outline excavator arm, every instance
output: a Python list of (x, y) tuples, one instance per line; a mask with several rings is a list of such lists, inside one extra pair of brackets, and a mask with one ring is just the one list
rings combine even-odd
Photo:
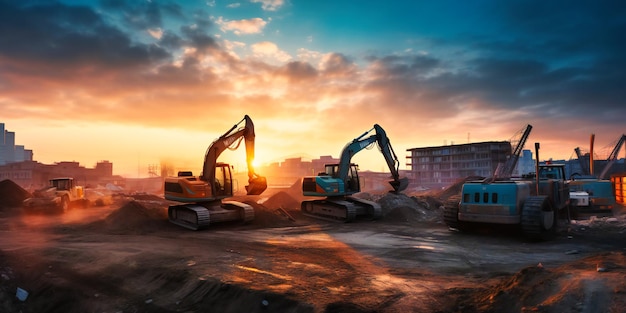
[(623, 134), (618, 141), (607, 159), (607, 163), (598, 177), (598, 178), (603, 179), (609, 171), (612, 166), (617, 159), (617, 157), (622, 146), (623, 146), (626, 139), (626, 134)]
[(587, 176), (590, 175), (589, 162), (586, 162), (585, 159), (586, 159), (584, 155), (581, 153), (581, 149), (578, 147), (577, 147), (574, 149), (577, 156), (577, 158), (581, 167), (582, 172), (582, 176), (583, 175)]
[[(389, 182), (393, 188), (395, 192), (399, 192), (407, 188), (408, 184), (408, 178), (400, 178), (399, 173), (399, 161), (390, 143), (390, 141), (382, 127), (377, 124), (375, 124), (372, 129), (365, 132), (344, 147), (341, 154), (338, 173), (338, 177), (345, 181), (347, 180), (352, 158), (354, 155), (375, 142), (377, 143), (381, 151), (392, 174), (393, 180)], [(376, 131), (373, 135), (366, 137), (371, 131)]]
[(510, 179), (519, 159), (524, 146), (529, 136), (532, 129), (532, 125), (527, 125), (523, 131), (519, 131), (520, 135), (518, 140), (513, 148), (513, 140), (511, 144), (512, 146), (512, 152), (508, 159), (503, 164), (499, 164), (491, 178), (490, 177), (484, 180), (485, 183), (489, 183), (495, 180), (502, 179)]
[[(214, 195), (216, 191), (214, 184), (217, 159), (221, 153), (231, 146), (235, 141), (239, 140), (235, 149), (239, 146), (242, 138), (244, 139), (246, 148), (246, 158), (248, 170), (248, 181), (249, 185), (246, 186), (247, 195), (260, 195), (267, 187), (266, 179), (258, 175), (254, 170), (253, 163), (255, 150), (254, 145), (255, 139), (254, 124), (249, 116), (245, 114), (244, 118), (212, 143), (207, 150), (205, 157), (201, 179), (209, 183)], [(245, 123), (243, 127), (238, 128), (244, 121)]]

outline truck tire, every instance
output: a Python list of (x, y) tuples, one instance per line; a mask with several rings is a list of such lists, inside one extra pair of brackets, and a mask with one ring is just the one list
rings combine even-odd
[(69, 198), (66, 196), (62, 196), (59, 210), (60, 208), (60, 213), (64, 213), (68, 211), (70, 204)]
[(453, 229), (462, 230), (461, 223), (458, 218), (458, 214), (461, 197), (459, 196), (452, 196), (444, 202), (443, 209), (443, 218), (445, 223), (448, 227)]
[(523, 204), (521, 215), (521, 224), (522, 234), (529, 239), (534, 240), (547, 240), (553, 237), (556, 233), (558, 216), (557, 211), (551, 204), (548, 198), (544, 196), (531, 196)]

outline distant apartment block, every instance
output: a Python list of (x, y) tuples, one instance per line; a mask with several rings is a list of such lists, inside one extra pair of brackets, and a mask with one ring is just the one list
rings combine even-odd
[(5, 124), (0, 122), (0, 165), (3, 165), (16, 162), (29, 161), (33, 161), (33, 154), (32, 150), (28, 150), (22, 145), (16, 145), (15, 137), (15, 132), (12, 132), (5, 129)]
[(512, 150), (510, 142), (506, 141), (493, 141), (491, 142), (483, 142), (455, 145), (417, 148), (407, 149), (410, 154), (407, 158), (407, 163), (410, 182), (414, 186), (420, 186), (430, 188), (442, 188), (452, 185), (460, 179), (472, 176), (487, 177), (491, 176), (499, 164), (506, 161)]
[(314, 159), (310, 161), (305, 161), (300, 157), (292, 158), (288, 158), (281, 162), (274, 162), (256, 169), (259, 174), (268, 178), (268, 183), (274, 186), (290, 186), (296, 181), (305, 176), (314, 176), (325, 170), (325, 164), (339, 163), (339, 159), (334, 158), (331, 156), (320, 156), (319, 159)]
[(104, 185), (108, 183), (112, 183), (117, 184), (120, 178), (112, 174), (113, 168), (113, 164), (108, 161), (104, 161), (98, 162), (94, 168), (86, 168), (77, 162), (58, 162), (54, 164), (44, 164), (34, 161), (24, 161), (20, 162), (14, 162), (0, 166), (0, 181), (7, 179), (12, 181), (29, 191), (43, 187), (47, 185), (50, 179), (58, 177), (72, 177), (80, 184), (84, 186), (94, 187), (98, 185)]

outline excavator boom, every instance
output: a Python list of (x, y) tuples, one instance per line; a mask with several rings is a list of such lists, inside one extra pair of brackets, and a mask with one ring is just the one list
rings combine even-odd
[[(202, 181), (211, 182), (215, 180), (215, 172), (217, 159), (221, 154), (238, 140), (244, 139), (246, 148), (246, 158), (248, 170), (248, 183), (250, 184), (245, 187), (248, 195), (259, 195), (267, 188), (266, 179), (255, 173), (253, 163), (255, 150), (254, 146), (255, 140), (255, 135), (253, 122), (249, 116), (245, 115), (241, 121), (233, 126), (225, 133), (212, 143), (207, 150), (203, 166)], [(242, 122), (245, 122), (244, 128), (236, 129)], [(239, 147), (239, 142), (234, 149)]]

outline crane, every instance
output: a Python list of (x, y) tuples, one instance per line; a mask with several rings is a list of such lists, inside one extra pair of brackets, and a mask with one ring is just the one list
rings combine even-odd
[[(389, 182), (396, 194), (408, 187), (408, 177), (400, 178), (398, 159), (383, 128), (376, 123), (372, 128), (348, 143), (342, 150), (339, 164), (325, 164), (325, 172), (317, 176), (304, 177), (302, 183), (303, 196), (321, 196), (325, 199), (307, 200), (303, 201), (301, 205), (302, 212), (308, 215), (320, 218), (328, 218), (340, 220), (347, 222), (354, 220), (357, 216), (367, 215), (375, 219), (382, 217), (382, 210), (379, 204), (374, 202), (356, 198), (350, 195), (360, 192), (360, 184), (358, 174), (358, 166), (351, 162), (353, 156), (373, 143), (377, 143), (383, 155), (390, 170), (393, 179)], [(372, 131), (376, 133), (367, 137)]]
[(626, 139), (626, 134), (623, 134), (617, 142), (615, 146), (607, 159), (607, 163), (598, 177), (598, 178), (603, 179), (617, 159), (617, 157), (619, 153), (619, 151), (624, 144), (624, 142)]
[(519, 139), (518, 139), (512, 152), (504, 164), (498, 166), (493, 174), (492, 178), (486, 180), (487, 183), (495, 180), (508, 179), (511, 177), (514, 170), (516, 166), (524, 146), (529, 136), (532, 129), (532, 125), (528, 124), (523, 131), (520, 131), (516, 134), (521, 134)]

